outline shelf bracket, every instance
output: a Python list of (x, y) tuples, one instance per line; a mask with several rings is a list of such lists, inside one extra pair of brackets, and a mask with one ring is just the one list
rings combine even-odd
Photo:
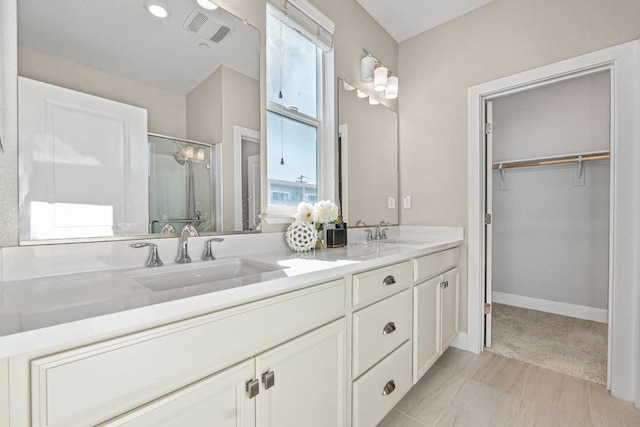
[(584, 186), (585, 184), (583, 156), (579, 154), (576, 164), (576, 175), (574, 181), (574, 186)]

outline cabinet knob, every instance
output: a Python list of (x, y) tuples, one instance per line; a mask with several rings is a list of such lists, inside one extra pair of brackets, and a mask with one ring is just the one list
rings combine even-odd
[(444, 281), (440, 283), (440, 286), (443, 290), (446, 286)]
[(383, 285), (388, 286), (392, 285), (396, 283), (395, 277), (392, 275), (388, 275), (390, 276), (386, 276), (383, 281)]
[(395, 323), (393, 322), (388, 322), (383, 329), (383, 335), (385, 335), (393, 333), (396, 329)]
[(262, 374), (262, 380), (265, 390), (266, 390), (274, 386), (275, 384), (275, 374), (273, 371), (269, 371)]
[(383, 396), (389, 395), (394, 392), (394, 391), (396, 388), (395, 382), (392, 380), (390, 380), (384, 387), (382, 393)]
[(258, 395), (259, 393), (259, 381), (258, 379), (254, 379), (249, 381), (246, 383), (246, 390), (250, 399)]

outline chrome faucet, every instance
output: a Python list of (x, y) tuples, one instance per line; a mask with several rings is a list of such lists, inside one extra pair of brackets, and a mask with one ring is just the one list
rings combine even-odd
[(375, 233), (374, 240), (386, 240), (387, 238), (386, 231), (388, 231), (388, 228), (381, 228), (381, 226), (390, 226), (390, 223), (386, 220), (382, 220), (375, 228)]
[(188, 252), (188, 237), (198, 237), (199, 234), (195, 227), (191, 224), (188, 224), (182, 229), (179, 241), (179, 247), (178, 254), (175, 260), (176, 263), (180, 264), (192, 262)]
[(205, 248), (203, 254), (201, 258), (203, 260), (214, 260), (217, 258), (213, 255), (211, 245), (214, 242), (221, 242), (225, 240), (222, 238), (214, 238), (205, 242)]
[(149, 256), (145, 264), (148, 267), (158, 267), (164, 265), (160, 258), (158, 252), (157, 244), (144, 242), (145, 243), (134, 243), (129, 246), (136, 248), (149, 247), (151, 248)]
[(359, 220), (357, 220), (355, 224), (355, 227), (364, 226), (366, 227), (367, 225), (365, 221), (361, 219)]

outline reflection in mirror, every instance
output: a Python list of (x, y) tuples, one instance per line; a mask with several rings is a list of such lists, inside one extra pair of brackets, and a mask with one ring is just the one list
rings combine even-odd
[[(260, 208), (260, 150), (259, 31), (222, 9), (204, 10), (195, 1), (163, 0), (170, 13), (162, 19), (148, 13), (142, 0), (89, 1), (83, 0), (19, 0), (18, 5), (19, 137), (20, 242), (24, 243), (44, 240), (114, 238), (177, 230), (189, 219), (202, 233), (256, 229)], [(259, 144), (245, 145), (245, 133)]]
[(339, 195), (344, 221), (353, 227), (359, 219), (370, 225), (375, 225), (385, 220), (392, 224), (398, 224), (398, 120), (397, 113), (381, 104), (371, 105), (367, 98), (358, 98), (355, 86), (338, 78), (339, 94), (338, 104), (339, 114), (339, 130), (338, 147), (340, 168), (339, 185)]
[(212, 174), (216, 167), (213, 158), (213, 147), (203, 143), (149, 134), (149, 203), (150, 233), (174, 234), (188, 224), (192, 224), (199, 233), (216, 231), (216, 223), (214, 203), (215, 194), (220, 191), (214, 186), (220, 181)]

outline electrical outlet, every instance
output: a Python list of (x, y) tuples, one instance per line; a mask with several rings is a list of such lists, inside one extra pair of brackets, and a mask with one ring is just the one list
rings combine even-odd
[(388, 197), (388, 208), (391, 209), (395, 209), (396, 207), (396, 201), (395, 197)]
[(411, 208), (411, 203), (412, 203), (410, 194), (403, 197), (403, 206), (406, 210), (407, 209)]

